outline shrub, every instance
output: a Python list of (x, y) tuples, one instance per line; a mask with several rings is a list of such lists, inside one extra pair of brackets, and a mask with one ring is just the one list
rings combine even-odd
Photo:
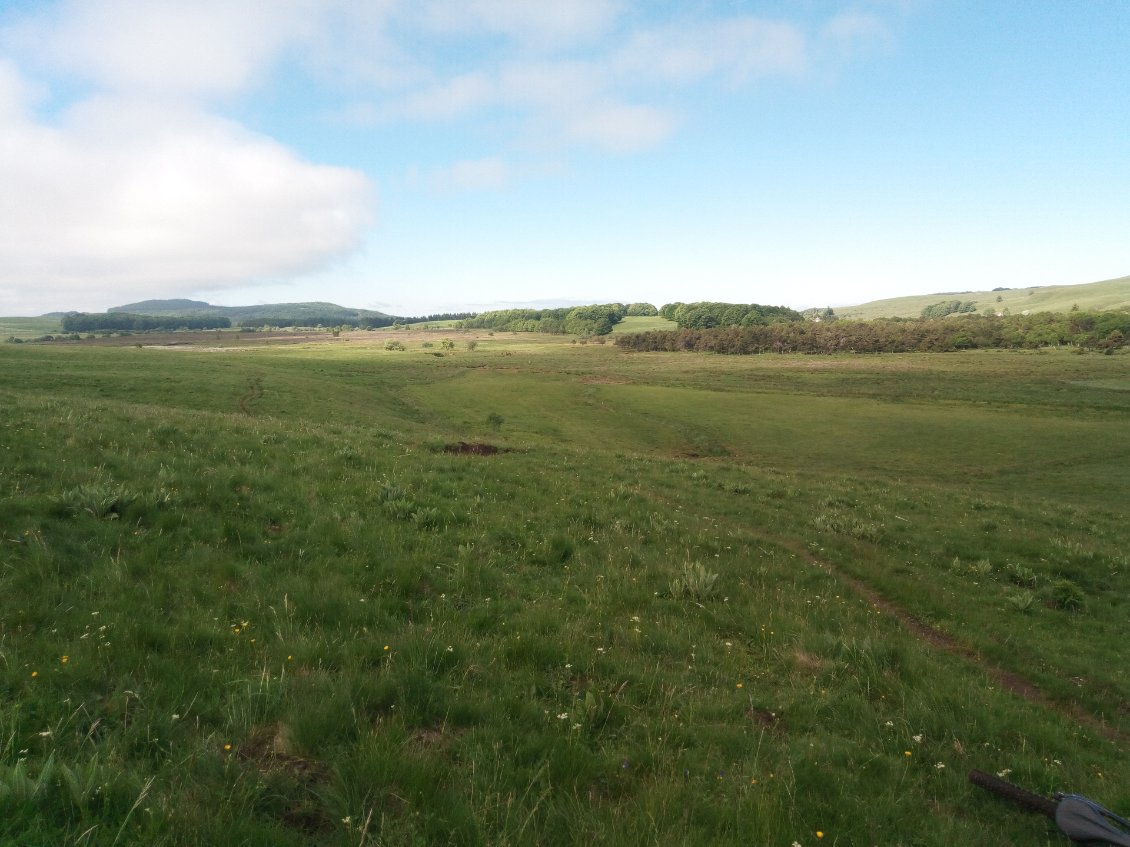
[(384, 349), (388, 351), (403, 351), (406, 349), (404, 344), (396, 340), (389, 340), (384, 344)]

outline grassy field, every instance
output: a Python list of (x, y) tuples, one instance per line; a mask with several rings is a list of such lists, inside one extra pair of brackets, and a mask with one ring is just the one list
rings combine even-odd
[(638, 354), (566, 338), (391, 330), (292, 340), (212, 335), (192, 345), (0, 345), (0, 843), (100, 845), (656, 844), (665, 845), (1023, 845), (1067, 843), (1043, 820), (1012, 811), (967, 785), (968, 768), (999, 772), (1038, 791), (1073, 790), (1130, 810), (1130, 685), (1123, 650), (1130, 599), (1130, 358), (1054, 351), (823, 357)]
[(1068, 312), (1074, 307), (1084, 311), (1095, 311), (1130, 308), (1130, 276), (1105, 281), (1076, 285), (1043, 286), (996, 291), (937, 293), (881, 300), (854, 306), (834, 308), (839, 317), (864, 320), (887, 317), (919, 318), (923, 309), (941, 301), (951, 300), (972, 301), (978, 313), (988, 309), (1000, 312), (1006, 309), (1013, 314), (1027, 312)]
[(52, 317), (0, 317), (0, 340), (11, 338), (27, 339), (61, 332), (61, 319)]
[(678, 328), (676, 323), (660, 316), (628, 316), (613, 327), (612, 333), (617, 334), (643, 332), (654, 330), (672, 330)]

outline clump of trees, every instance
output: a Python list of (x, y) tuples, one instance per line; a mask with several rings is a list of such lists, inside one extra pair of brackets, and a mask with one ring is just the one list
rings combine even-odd
[(962, 301), (954, 299), (939, 302), (925, 307), (921, 312), (921, 317), (927, 319), (934, 319), (946, 317), (946, 315), (964, 313), (972, 313), (976, 311), (976, 304), (972, 301)]
[(174, 331), (179, 329), (196, 330), (231, 328), (231, 320), (227, 317), (211, 315), (193, 315), (160, 316), (142, 315), (120, 312), (108, 312), (106, 313), (69, 313), (62, 318), (62, 328), (67, 332), (130, 331)]
[(651, 303), (633, 303), (626, 306), (625, 315), (629, 317), (656, 317), (659, 313), (658, 309)]
[(537, 332), (557, 334), (572, 334), (584, 336), (609, 334), (616, 323), (622, 321), (628, 310), (623, 304), (614, 303), (568, 308), (542, 309), (516, 309), (489, 311), (461, 321), (458, 327), (466, 329), (485, 329), (515, 332)]
[(1071, 312), (1002, 316), (960, 314), (941, 319), (907, 319), (895, 318), (861, 321), (840, 319), (833, 321), (780, 321), (768, 324), (646, 332), (622, 335), (617, 338), (617, 345), (635, 351), (698, 351), (735, 354), (774, 353), (818, 353), (943, 352), (970, 349), (1027, 349), (1067, 345), (1110, 353), (1123, 348), (1130, 333), (1130, 312), (1111, 311), (1090, 313)]
[(803, 321), (803, 316), (798, 312), (783, 306), (770, 306), (758, 304), (738, 304), (708, 301), (691, 303), (672, 303), (664, 305), (659, 311), (660, 315), (677, 323), (681, 329), (706, 329), (718, 327), (749, 326), (769, 325), (775, 323)]

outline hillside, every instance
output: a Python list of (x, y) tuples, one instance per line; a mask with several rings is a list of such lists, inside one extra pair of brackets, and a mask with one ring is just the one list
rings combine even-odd
[(318, 302), (282, 303), (232, 307), (212, 305), (206, 302), (183, 299), (149, 300), (108, 308), (106, 312), (121, 312), (162, 317), (182, 315), (189, 316), (212, 315), (228, 317), (234, 322), (270, 319), (284, 319), (292, 321), (307, 319), (313, 322), (326, 324), (357, 322), (364, 318), (386, 318), (392, 316), (377, 311), (344, 307), (332, 303)]
[(988, 291), (952, 291), (879, 300), (853, 306), (835, 308), (836, 316), (861, 320), (888, 317), (919, 317), (924, 308), (945, 300), (972, 301), (976, 313), (990, 308), (998, 312), (1007, 309), (1012, 313), (1048, 311), (1065, 313), (1075, 306), (1084, 311), (1130, 309), (1130, 275), (1119, 278), (1087, 284), (1031, 287)]

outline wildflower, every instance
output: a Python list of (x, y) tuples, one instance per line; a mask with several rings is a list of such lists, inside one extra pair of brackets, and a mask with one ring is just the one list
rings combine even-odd
[(224, 751), (229, 751), (232, 749), (232, 745), (229, 743), (225, 743), (223, 746)]
[(38, 672), (36, 671), (32, 671), (31, 673), (31, 677), (34, 678), (38, 677)]
[(287, 661), (293, 661), (293, 655), (288, 655), (287, 657)]
[(911, 757), (913, 753), (909, 750), (905, 750), (907, 751), (904, 751), (904, 756), (907, 757)]
[(913, 736), (913, 740), (917, 743), (921, 743), (923, 736), (921, 734)]
[(1004, 779), (1012, 772), (1008, 767), (1003, 770), (996, 773), (998, 777)]
[(736, 688), (738, 689), (742, 689), (743, 687), (743, 683), (740, 682), (736, 684)]
[(569, 716), (567, 712), (565, 712), (558, 714), (557, 717), (560, 720), (564, 720), (568, 719)]
[(818, 839), (822, 839), (824, 837), (824, 833), (821, 831), (816, 831), (816, 836)]
[(934, 767), (939, 770), (940, 770), (945, 768), (945, 764), (941, 762), (937, 762)]
[(69, 661), (69, 656), (67, 655), (62, 655), (60, 661), (63, 664), (67, 664)]
[(390, 646), (386, 644), (383, 648), (384, 651), (388, 651), (390, 650)]

